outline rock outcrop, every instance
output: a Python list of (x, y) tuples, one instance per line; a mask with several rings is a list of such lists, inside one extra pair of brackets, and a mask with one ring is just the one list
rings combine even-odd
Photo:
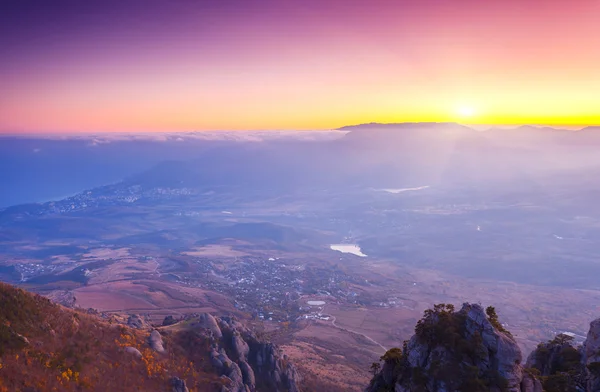
[(190, 325), (205, 333), (212, 341), (210, 357), (213, 365), (220, 374), (225, 385), (223, 391), (230, 392), (252, 392), (259, 391), (288, 392), (299, 392), (300, 376), (294, 366), (276, 345), (263, 341), (254, 333), (233, 317), (223, 317), (217, 318), (205, 313), (187, 321)]
[(139, 315), (135, 314), (128, 316), (127, 323), (127, 325), (132, 328), (139, 329), (148, 329), (149, 327), (145, 320), (140, 317)]
[(234, 330), (232, 338), (232, 349), (236, 357), (240, 360), (246, 361), (248, 360), (249, 350), (250, 350), (248, 345), (237, 330)]
[(600, 391), (600, 318), (591, 322), (588, 334), (582, 348), (582, 363), (585, 367), (586, 381), (586, 387), (588, 391)]
[(522, 365), (522, 355), (514, 339), (498, 320), (495, 310), (491, 306), (485, 310), (479, 305), (464, 304), (460, 311), (455, 312), (453, 306), (442, 304), (427, 311), (415, 328), (415, 335), (400, 348), (392, 348), (381, 358), (383, 366), (375, 362), (371, 369), (375, 374), (366, 392), (386, 391), (405, 392), (413, 391), (444, 392), (472, 391), (549, 392), (567, 391), (580, 392), (600, 392), (600, 319), (593, 321), (583, 346), (575, 347), (573, 337), (561, 333), (550, 341), (540, 344), (529, 356), (526, 363)]
[(254, 371), (250, 365), (246, 362), (245, 361), (241, 361), (239, 365), (242, 372), (243, 380), (244, 384), (248, 386), (248, 388), (252, 391), (254, 391), (256, 387), (256, 378), (254, 372)]
[(215, 318), (211, 314), (207, 313), (201, 313), (198, 317), (196, 322), (194, 326), (206, 329), (212, 333), (215, 339), (222, 339), (222, 333)]
[(167, 326), (172, 325), (177, 323), (177, 321), (172, 315), (168, 315), (163, 319), (162, 326)]
[(521, 382), (520, 388), (522, 392), (544, 392), (542, 384), (540, 380), (536, 377), (528, 372), (524, 372), (523, 378)]
[(172, 392), (189, 392), (189, 390), (186, 384), (185, 380), (180, 379), (176, 377), (172, 377), (171, 380)]
[[(404, 349), (391, 349), (381, 358), (384, 362), (383, 367), (373, 379), (367, 391), (390, 390), (407, 392), (417, 390), (447, 392), (465, 390), (474, 391), (500, 391), (521, 392), (523, 376), (522, 355), (515, 340), (498, 322), (493, 308), (484, 309), (478, 304), (464, 304), (460, 311), (455, 312), (453, 305), (436, 305), (433, 310), (426, 311), (424, 317), (417, 325), (414, 336), (404, 344)], [(526, 387), (530, 389), (528, 381)]]

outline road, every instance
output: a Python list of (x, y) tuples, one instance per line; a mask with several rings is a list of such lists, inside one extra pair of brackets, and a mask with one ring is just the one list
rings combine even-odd
[[(384, 352), (388, 350), (388, 349), (375, 340), (369, 336), (365, 334), (356, 331), (343, 327), (339, 326), (335, 323), (336, 321), (336, 317), (332, 315), (329, 316), (333, 318), (332, 319), (331, 322), (334, 327), (339, 329), (343, 331), (358, 335), (363, 337), (370, 342), (380, 347), (384, 350)], [(322, 312), (326, 311), (325, 310), (326, 305), (324, 306), (323, 307)]]

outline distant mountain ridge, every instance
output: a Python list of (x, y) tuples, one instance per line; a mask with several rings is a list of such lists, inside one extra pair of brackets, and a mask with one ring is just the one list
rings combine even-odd
[[(379, 129), (402, 128), (406, 129), (422, 127), (443, 126), (459, 126), (475, 130), (481, 126), (477, 125), (462, 124), (457, 122), (410, 122), (388, 123), (371, 122), (352, 125), (348, 125), (335, 129), (339, 131), (348, 131), (368, 129)], [(547, 125), (525, 125), (501, 126), (489, 125), (483, 132), (490, 130), (505, 130), (509, 131), (513, 130), (524, 131), (538, 130), (551, 131), (561, 131), (572, 132), (596, 130), (600, 130), (600, 126), (593, 125), (589, 126), (583, 126), (578, 129), (573, 129), (549, 126)]]
[[(347, 169), (372, 171), (388, 162), (404, 158), (400, 165), (424, 166), (428, 163), (419, 159), (429, 153), (440, 160), (456, 149), (470, 149), (470, 155), (476, 154), (478, 149), (499, 151), (500, 147), (510, 150), (525, 149), (567, 152), (577, 159), (577, 155), (595, 153), (600, 144), (600, 128), (592, 126), (575, 132), (547, 127), (541, 128), (526, 126), (510, 129), (492, 129), (485, 131), (476, 131), (470, 127), (454, 123), (407, 123), (389, 124), (371, 123), (343, 127), (333, 131), (292, 132), (290, 137), (285, 131), (224, 133), (219, 138), (209, 137), (204, 133), (145, 135), (90, 135), (58, 138), (38, 137), (0, 137), (0, 185), (4, 190), (0, 195), (0, 208), (18, 204), (60, 199), (94, 187), (115, 183), (148, 170), (166, 161), (195, 161), (200, 166), (231, 168), (238, 161), (251, 160), (257, 171), (261, 162), (263, 169), (273, 170), (281, 166), (282, 178), (290, 178), (290, 173), (284, 171), (295, 166), (291, 174), (301, 179), (301, 172), (305, 169), (322, 176), (334, 169), (338, 171), (351, 164)], [(338, 177), (336, 172), (324, 181), (331, 181)], [(595, 161), (582, 156), (581, 161)], [(562, 161), (572, 160), (570, 155)], [(376, 151), (381, 157), (373, 156)], [(511, 156), (498, 158), (505, 160)]]

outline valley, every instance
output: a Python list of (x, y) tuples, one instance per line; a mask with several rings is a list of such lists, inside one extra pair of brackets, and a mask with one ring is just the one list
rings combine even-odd
[[(178, 319), (203, 313), (236, 318), (281, 347), (302, 374), (306, 390), (362, 391), (370, 378), (369, 368), (387, 349), (398, 346), (414, 333), (414, 326), (425, 310), (438, 303), (493, 305), (525, 354), (533, 350), (538, 343), (565, 331), (582, 341), (590, 321), (600, 314), (598, 243), (600, 236), (600, 212), (595, 202), (597, 192), (594, 181), (574, 181), (567, 168), (547, 168), (532, 163), (519, 172), (490, 169), (505, 158), (503, 148), (490, 153), (480, 145), (450, 155), (435, 169), (420, 162), (407, 146), (402, 154), (386, 147), (399, 137), (396, 131), (381, 135), (379, 161), (365, 154), (352, 158), (360, 131), (332, 141), (219, 145), (216, 152), (206, 152), (196, 161), (168, 161), (116, 183), (86, 190), (68, 198), (44, 203), (17, 205), (0, 210), (0, 280), (40, 293), (63, 305), (98, 312), (105, 317), (137, 314), (151, 324), (160, 325), (168, 315)], [(450, 149), (432, 133), (430, 147), (447, 153)], [(589, 179), (596, 171), (594, 164), (576, 172)], [(482, 165), (472, 165), (473, 160), (487, 163), (486, 176), (482, 176)], [(227, 155), (239, 157), (235, 164), (226, 160)], [(221, 168), (214, 173), (208, 162)], [(384, 161), (390, 168), (380, 170)]]

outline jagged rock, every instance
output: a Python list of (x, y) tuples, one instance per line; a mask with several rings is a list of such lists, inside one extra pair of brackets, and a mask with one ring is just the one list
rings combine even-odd
[[(255, 392), (258, 381), (269, 388), (264, 390), (298, 392), (298, 385), (300, 381), (300, 377), (295, 367), (280, 351), (277, 347), (271, 343), (260, 341), (253, 333), (232, 317), (214, 319), (223, 337), (223, 342), (230, 341), (225, 346), (230, 347), (229, 356), (224, 348), (219, 346), (221, 342), (215, 342), (210, 355), (212, 363), (226, 379), (228, 385), (226, 391), (231, 392)], [(212, 316), (203, 319), (203, 326), (209, 326), (213, 323), (209, 321)]]
[(199, 315), (198, 320), (197, 327), (204, 328), (210, 330), (216, 339), (221, 339), (223, 335), (220, 329), (216, 320), (213, 316), (208, 313), (203, 313)]
[(249, 346), (237, 331), (234, 331), (232, 338), (232, 347), (236, 356), (241, 360), (247, 361), (248, 357), (249, 351)]
[(180, 379), (176, 377), (172, 377), (170, 381), (172, 388), (172, 392), (189, 392), (189, 389), (187, 388), (185, 380)]
[[(558, 368), (562, 369), (566, 366), (565, 361), (581, 363), (581, 353), (573, 346), (574, 338), (563, 334), (559, 334), (552, 340), (545, 343), (540, 343), (537, 347), (528, 357), (526, 364), (526, 368), (530, 368), (535, 369), (539, 372), (541, 376), (549, 376), (554, 374)], [(582, 369), (570, 369), (579, 371), (580, 373)]]
[(261, 375), (277, 390), (283, 389), (292, 392), (296, 392), (299, 390), (300, 376), (293, 364), (284, 358), (279, 349), (271, 343), (263, 343), (255, 341), (250, 344), (251, 349), (249, 357), (256, 365), (255, 373), (257, 377)]
[(234, 392), (245, 392), (244, 382), (244, 378), (241, 370), (237, 363), (233, 362), (226, 354), (225, 350), (221, 349), (219, 352), (214, 348), (211, 352), (211, 361), (216, 368), (221, 372), (223, 376), (227, 377), (229, 381), (229, 391)]
[(587, 391), (600, 391), (600, 318), (590, 322), (590, 328), (583, 346), (582, 353), (582, 363), (585, 367), (585, 372), (587, 381), (586, 383)]
[(249, 332), (245, 326), (234, 317), (227, 317), (223, 316), (225, 317), (220, 317), (218, 321), (222, 329), (225, 328), (233, 331), (234, 330), (239, 331), (237, 332), (249, 333)]
[(254, 372), (252, 368), (248, 363), (244, 361), (240, 361), (239, 366), (241, 370), (243, 378), (244, 384), (247, 386), (250, 391), (254, 391), (256, 386), (256, 380)]
[(125, 347), (124, 351), (136, 357), (137, 358), (142, 358), (142, 354), (141, 353), (137, 348), (128, 346), (129, 347)]
[(226, 375), (232, 382), (232, 391), (239, 392), (245, 392), (244, 382), (242, 372), (240, 368), (237, 363), (231, 362), (227, 369)]
[(382, 369), (373, 379), (366, 392), (372, 392), (383, 390), (407, 391), (420, 390), (443, 392), (454, 392), (460, 390), (480, 390), (482, 383), (490, 383), (490, 390), (495, 391), (505, 387), (506, 391), (521, 392), (522, 370), (522, 355), (515, 340), (498, 325), (493, 325), (483, 308), (476, 304), (464, 304), (460, 311), (455, 312), (452, 305), (440, 305), (427, 312), (417, 326), (415, 335), (407, 342), (403, 350), (397, 349), (390, 350), (383, 356), (384, 362)]
[[(365, 392), (392, 390), (396, 392), (411, 392), (417, 390), (444, 392), (455, 392), (461, 390), (489, 390), (495, 392), (502, 390), (514, 392), (542, 392), (546, 390), (559, 390), (583, 392), (600, 392), (600, 319), (593, 321), (583, 346), (574, 347), (574, 338), (566, 334), (559, 334), (552, 340), (540, 344), (529, 356), (525, 365), (521, 365), (522, 355), (515, 341), (499, 322), (493, 308), (484, 311), (480, 305), (464, 304), (460, 312), (455, 312), (452, 305), (436, 305), (433, 310), (427, 310), (415, 329), (415, 335), (400, 349), (390, 349), (382, 358), (384, 362), (383, 367), (373, 378)], [(259, 358), (264, 364), (268, 355), (261, 353)]]
[(224, 385), (221, 388), (221, 392), (233, 392), (233, 388), (232, 384), (233, 384), (232, 380), (228, 378), (229, 377), (223, 375), (222, 377), (221, 375), (221, 381)]
[(487, 350), (487, 355), (479, 362), (478, 367), (482, 370), (493, 370), (498, 372), (508, 383), (508, 390), (511, 392), (519, 392), (522, 375), (522, 354), (514, 338), (508, 334), (500, 331), (491, 324), (484, 310), (480, 305), (474, 304), (464, 304), (461, 312), (466, 312), (466, 328), (469, 334), (468, 338), (473, 339), (474, 334), (478, 332), (481, 336), (484, 345)]
[(147, 329), (148, 327), (147, 323), (138, 315), (137, 314), (133, 314), (128, 317), (127, 324), (129, 327), (137, 329)]
[(521, 382), (520, 388), (521, 392), (543, 392), (543, 388), (541, 383), (540, 380), (528, 373), (524, 373), (523, 378)]
[(219, 370), (223, 368), (224, 364), (225, 363), (221, 360), (219, 352), (214, 349), (210, 352), (211, 362), (215, 368), (219, 369)]
[(162, 336), (160, 334), (157, 330), (153, 330), (150, 334), (149, 339), (148, 337), (148, 342), (151, 348), (155, 351), (159, 353), (164, 353), (165, 351), (163, 344)]
[(540, 343), (534, 351), (529, 356), (526, 365), (528, 372), (534, 371), (544, 378), (544, 383), (548, 383), (547, 388), (554, 390), (557, 384), (568, 385), (568, 390), (586, 391), (586, 368), (582, 356), (583, 349), (574, 347), (574, 338), (564, 334), (559, 334), (552, 340), (544, 343)]
[(211, 350), (211, 357), (213, 365), (219, 369), (223, 371), (229, 368), (232, 362), (233, 362), (227, 355), (225, 351), (226, 350), (221, 349), (218, 351), (214, 348), (212, 352)]

